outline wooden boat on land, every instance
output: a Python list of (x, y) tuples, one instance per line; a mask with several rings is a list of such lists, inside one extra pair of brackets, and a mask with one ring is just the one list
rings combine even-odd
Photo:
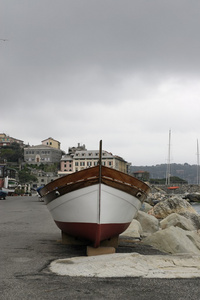
[[(101, 242), (116, 236), (126, 230), (136, 215), (142, 203), (145, 199), (150, 189), (148, 185), (132, 176), (108, 167), (103, 166), (99, 158), (99, 165), (94, 167), (88, 168), (75, 173), (70, 174), (55, 180), (40, 190), (40, 194), (43, 198), (57, 226), (67, 235), (82, 239), (86, 239), (92, 243), (93, 247), (99, 247)], [(102, 150), (100, 145), (100, 158)]]

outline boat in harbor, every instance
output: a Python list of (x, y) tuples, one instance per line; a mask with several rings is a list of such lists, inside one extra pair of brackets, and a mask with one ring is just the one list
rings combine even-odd
[(105, 240), (110, 239), (117, 236), (126, 230), (136, 215), (147, 195), (150, 190), (149, 186), (143, 182), (132, 176), (114, 169), (102, 165), (101, 159), (102, 149), (102, 143), (100, 140), (99, 163), (97, 166), (91, 167), (59, 178), (51, 182), (42, 188), (39, 192), (43, 198), (56, 224), (60, 229), (64, 233), (75, 238), (87, 240), (94, 248), (99, 247), (101, 242)]

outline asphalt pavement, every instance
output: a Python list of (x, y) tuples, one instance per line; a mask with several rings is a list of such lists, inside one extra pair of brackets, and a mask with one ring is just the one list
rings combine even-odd
[[(61, 235), (60, 231), (56, 226), (44, 203), (39, 201), (37, 196), (25, 197), (12, 196), (0, 201), (0, 299), (5, 300), (20, 300), (69, 299), (156, 299), (169, 300), (173, 299), (182, 300), (187, 299), (196, 300), (200, 300), (200, 278), (178, 279), (161, 279), (153, 278), (149, 279), (129, 277), (124, 278), (120, 277), (114, 278), (79, 277), (61, 276), (51, 273), (48, 268), (51, 261), (58, 259), (81, 256), (86, 256), (86, 247), (65, 245), (61, 244)], [(155, 255), (160, 254), (160, 252), (139, 243), (120, 243), (117, 252), (120, 253), (127, 253), (136, 252), (145, 255), (151, 254)]]

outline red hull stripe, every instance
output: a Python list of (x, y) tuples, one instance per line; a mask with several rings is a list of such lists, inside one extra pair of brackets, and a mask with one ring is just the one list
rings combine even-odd
[(85, 223), (75, 223), (63, 222), (55, 221), (56, 225), (65, 233), (76, 238), (79, 238), (88, 240), (92, 242), (95, 248), (99, 246), (101, 241), (106, 240), (118, 235), (126, 230), (130, 224), (131, 223), (115, 224), (107, 224)]

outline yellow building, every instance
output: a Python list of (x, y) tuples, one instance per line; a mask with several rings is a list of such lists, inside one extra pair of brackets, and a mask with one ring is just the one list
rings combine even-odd
[(42, 144), (53, 148), (60, 149), (60, 142), (56, 140), (54, 140), (54, 139), (50, 137), (42, 141)]

